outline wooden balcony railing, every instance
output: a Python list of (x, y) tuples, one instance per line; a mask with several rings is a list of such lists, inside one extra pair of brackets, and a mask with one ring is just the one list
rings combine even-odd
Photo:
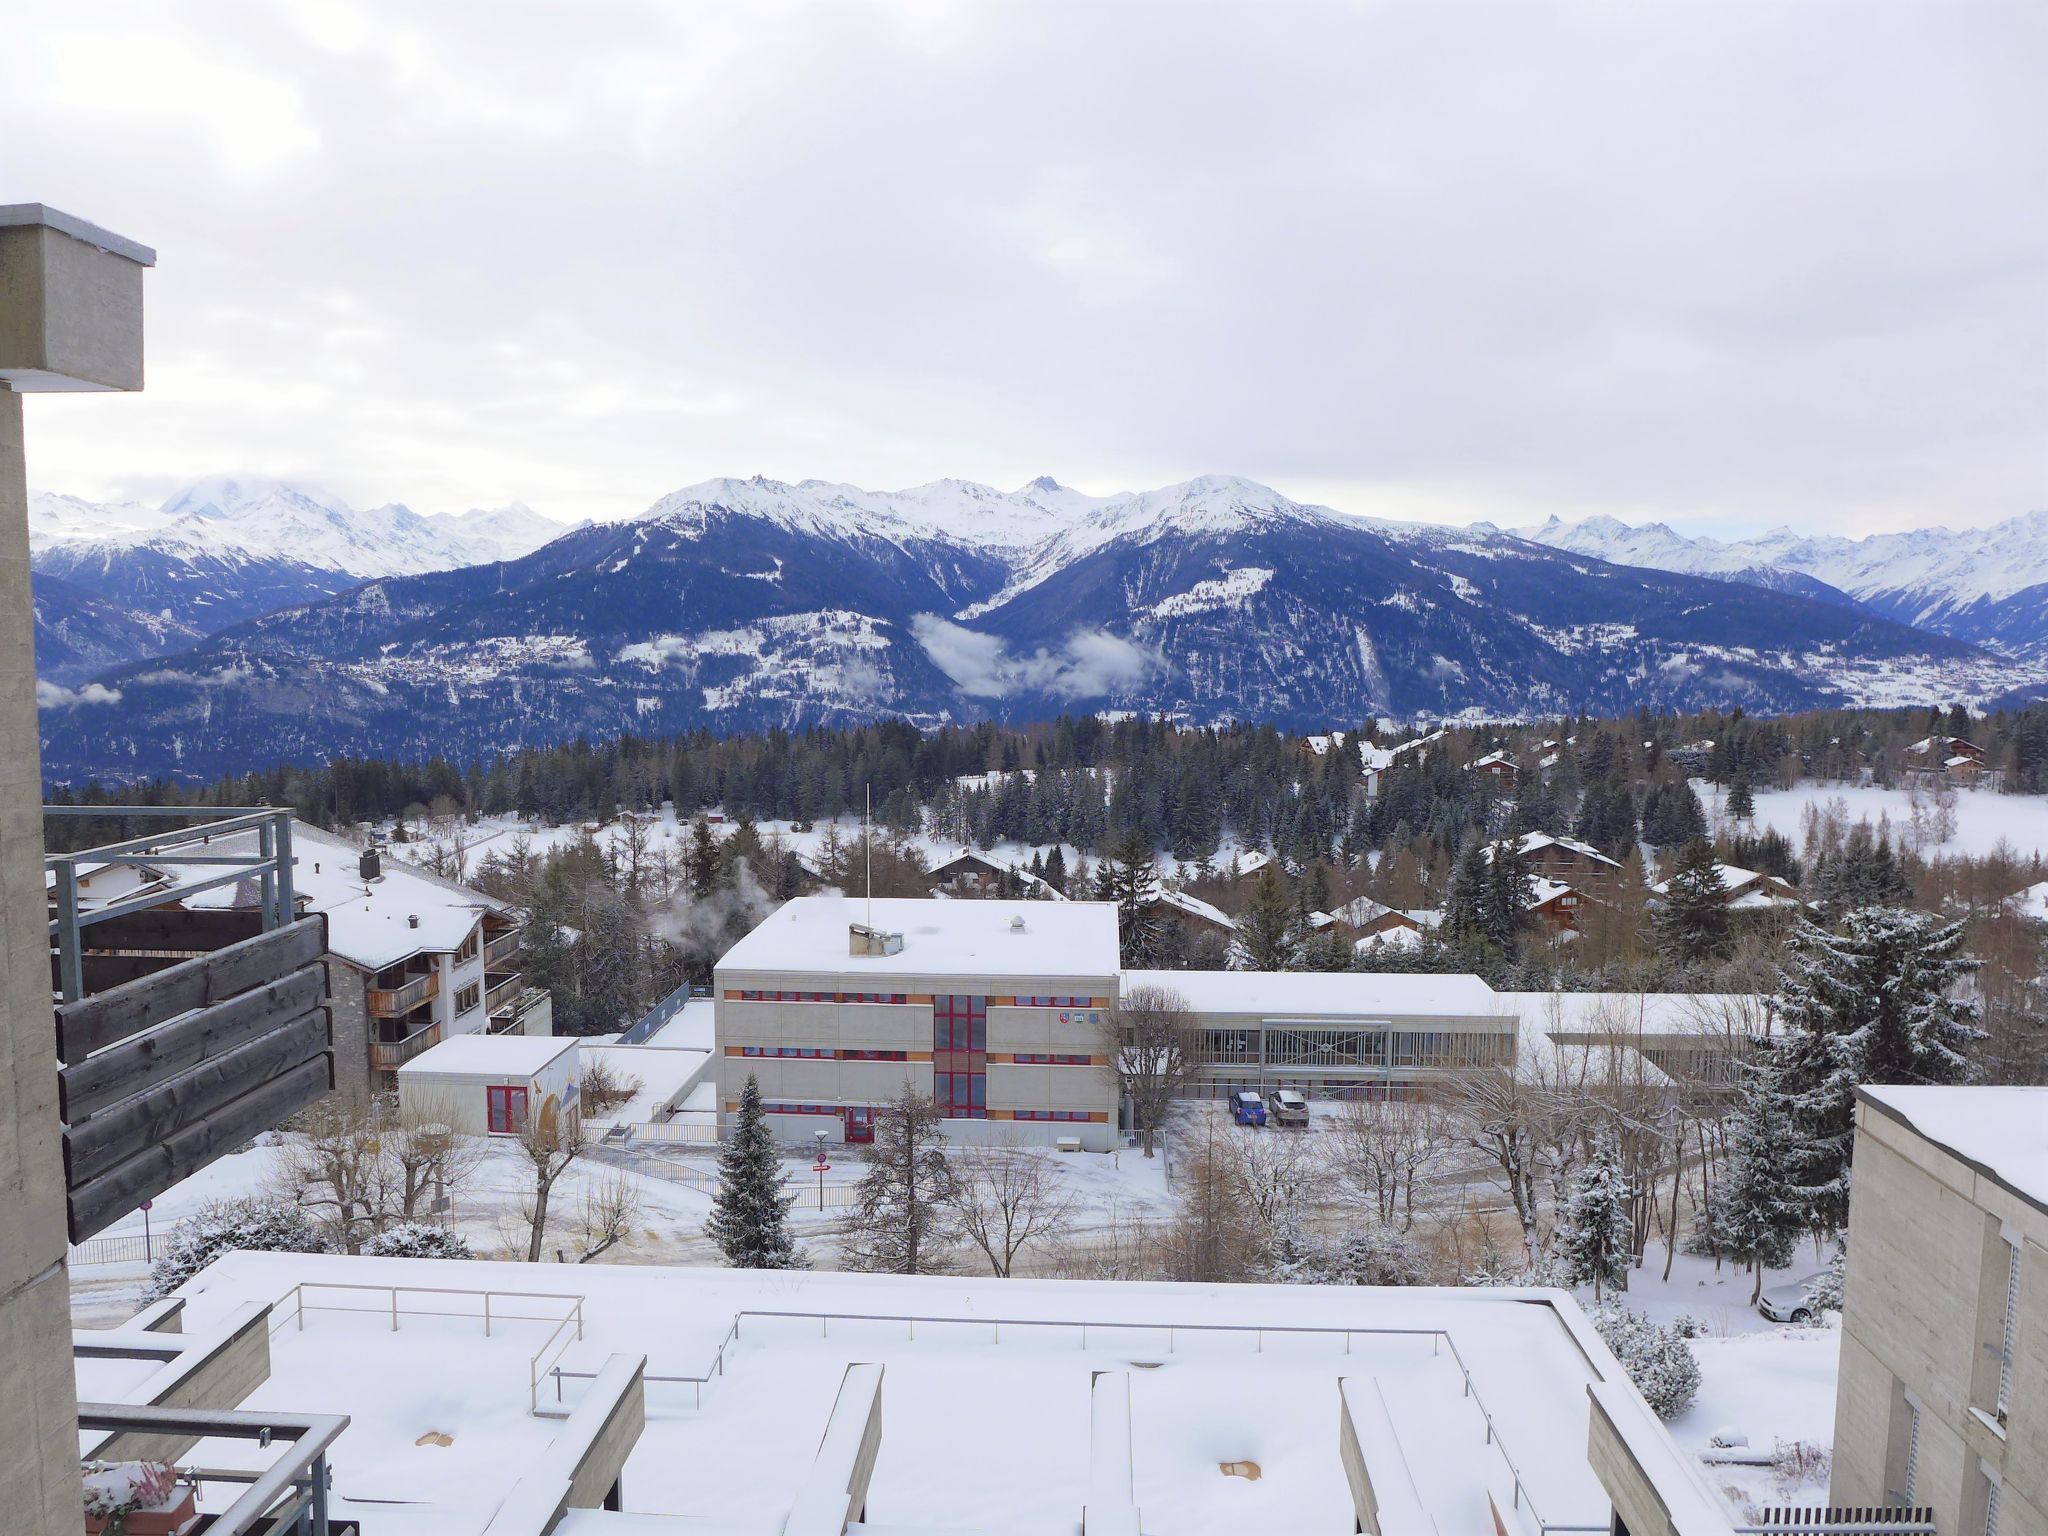
[(516, 972), (506, 975), (487, 975), (485, 999), (487, 1013), (493, 1016), (515, 1004), (524, 986), (522, 974)]
[(398, 1017), (439, 994), (440, 984), (438, 971), (431, 971), (416, 977), (397, 988), (370, 988), (367, 992), (367, 1006), (370, 1014), (377, 1017)]
[(514, 957), (521, 947), (522, 931), (516, 928), (489, 937), (484, 946), (484, 957), (487, 968), (498, 966), (500, 962)]
[(397, 1042), (372, 1041), (370, 1045), (370, 1062), (373, 1069), (380, 1071), (396, 1071), (399, 1067), (439, 1042), (441, 1038), (440, 1024), (433, 1024)]

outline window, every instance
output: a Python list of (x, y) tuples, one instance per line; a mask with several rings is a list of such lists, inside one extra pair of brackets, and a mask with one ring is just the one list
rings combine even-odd
[(851, 1003), (878, 1004), (904, 1004), (907, 1000), (907, 993), (854, 993), (842, 994), (842, 1000)]
[(1886, 1496), (1892, 1504), (1910, 1506), (1915, 1496), (1920, 1427), (1920, 1405), (1918, 1399), (1901, 1384), (1896, 1384), (1893, 1392), (1886, 1461)]
[(523, 1086), (490, 1086), (486, 1088), (487, 1104), (487, 1128), (491, 1134), (520, 1134), (525, 1128), (527, 1120), (528, 1090)]
[(1979, 1463), (1986, 1486), (1984, 1491), (1985, 1513), (1983, 1525), (1983, 1536), (1998, 1536), (1999, 1508), (2002, 1483), (1999, 1476), (1990, 1466)]
[(1092, 1112), (1075, 1110), (1020, 1110), (1013, 1111), (1012, 1117), (1017, 1120), (1040, 1122), (1089, 1122), (1093, 1117)]
[(843, 1050), (838, 1053), (842, 1059), (864, 1061), (907, 1061), (908, 1053), (902, 1050), (863, 1050)]
[(941, 995), (934, 999), (934, 1050), (981, 1051), (986, 1050), (986, 998), (977, 996), (957, 995)]
[(1094, 1059), (1086, 1054), (1017, 1053), (1014, 1057), (1014, 1061), (1019, 1064), (1078, 1065), (1091, 1065)]
[(472, 929), (455, 956), (458, 964), (476, 959), (481, 949), (481, 926)]
[(474, 1010), (479, 1004), (481, 996), (481, 984), (473, 982), (456, 991), (454, 1003), (456, 1016), (460, 1016)]
[(1996, 1403), (1996, 1416), (2003, 1425), (2009, 1407), (2020, 1297), (2021, 1247), (2016, 1235), (2006, 1235), (2004, 1239), (2007, 1251), (2006, 1284), (2002, 1323)]
[(833, 1002), (838, 1000), (838, 995), (832, 992), (781, 990), (741, 989), (738, 1000), (747, 1001), (791, 1002)]
[(1092, 998), (1084, 996), (1037, 996), (1021, 997), (1014, 999), (1017, 1006), (1070, 1009), (1092, 1007)]
[(841, 1115), (841, 1106), (816, 1103), (777, 1102), (764, 1102), (763, 1113), (783, 1115)]
[(741, 1048), (741, 1055), (748, 1057), (803, 1059), (832, 1059), (838, 1054), (832, 1048), (746, 1046)]

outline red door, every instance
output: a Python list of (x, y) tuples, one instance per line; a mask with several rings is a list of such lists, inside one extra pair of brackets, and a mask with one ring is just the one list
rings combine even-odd
[(871, 1107), (847, 1107), (844, 1111), (844, 1133), (846, 1142), (850, 1144), (871, 1144), (874, 1139), (874, 1122), (875, 1110)]

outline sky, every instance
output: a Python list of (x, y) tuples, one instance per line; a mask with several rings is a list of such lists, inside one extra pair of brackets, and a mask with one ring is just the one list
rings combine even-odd
[(92, 497), (154, 499), (209, 472), (279, 475), (430, 513), (520, 500), (559, 518), (630, 516), (672, 488), (726, 473), (901, 487), (953, 475), (1010, 488), (1044, 472), (1096, 494), (1227, 472), (1354, 513), (1510, 525), (1599, 513), (1731, 536), (1780, 525), (1840, 533), (1989, 522), (2048, 505), (2048, 13), (2033, 0), (1660, 0), (1656, 3), (991, 0), (578, 0), (97, 0), (10, 17), (0, 57), (0, 202), (44, 201), (153, 246), (146, 393), (30, 401), (30, 484)]

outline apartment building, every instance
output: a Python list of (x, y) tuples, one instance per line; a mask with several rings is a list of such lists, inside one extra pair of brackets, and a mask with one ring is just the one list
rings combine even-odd
[(1116, 1103), (1103, 1034), (1118, 993), (1118, 932), (1114, 906), (1088, 902), (848, 898), (817, 896), (792, 899), (726, 953), (713, 973), (721, 1127), (728, 1125), (748, 1074), (756, 1075), (778, 1139), (803, 1142), (822, 1129), (830, 1142), (871, 1142), (876, 1114), (909, 1084), (937, 1100), (954, 1140), (973, 1140), (994, 1125), (1035, 1140), (1074, 1135), (1089, 1149), (1106, 1149), (1116, 1141)]
[[(292, 822), (294, 904), (298, 913), (325, 913), (337, 1091), (350, 1095), (397, 1092), (397, 1069), (444, 1039), (471, 1033), (553, 1034), (552, 1004), (547, 992), (528, 986), (520, 969), (520, 921), (511, 907), (479, 892), (410, 865), (375, 847), (363, 849), (303, 822)], [(245, 902), (250, 893), (237, 885), (199, 894), (182, 904), (196, 910)]]
[(1904, 1505), (1930, 1507), (1940, 1536), (2037, 1536), (2048, 1531), (2048, 1135), (2048, 1088), (1875, 1087), (1859, 1089), (1831, 1498), (1838, 1506)]

